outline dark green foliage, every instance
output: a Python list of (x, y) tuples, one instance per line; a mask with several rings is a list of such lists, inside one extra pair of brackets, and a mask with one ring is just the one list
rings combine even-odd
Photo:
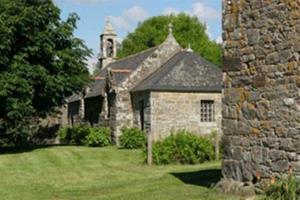
[(100, 147), (109, 145), (112, 143), (111, 136), (111, 131), (109, 128), (101, 127), (90, 127), (86, 125), (77, 125), (73, 127), (65, 127), (61, 128), (58, 132), (58, 136), (61, 143), (66, 144), (80, 145), (95, 146), (100, 146)]
[(208, 138), (204, 137), (200, 137), (193, 134), (184, 130), (181, 130), (173, 133), (162, 141), (158, 141), (154, 143), (152, 148), (153, 156), (153, 162), (158, 165), (174, 163), (187, 164), (193, 164), (202, 163), (205, 161), (214, 160), (214, 148), (211, 142)]
[(57, 133), (59, 139), (61, 143), (66, 144), (70, 144), (72, 139), (72, 128), (68, 127), (63, 127), (59, 129)]
[(137, 128), (122, 128), (122, 134), (120, 137), (120, 144), (122, 148), (129, 149), (137, 149), (145, 147), (146, 143), (146, 135), (144, 132)]
[(73, 127), (68, 127), (62, 128), (58, 131), (58, 135), (61, 142), (67, 144), (71, 144), (82, 145), (86, 144), (86, 138), (90, 133), (90, 129), (88, 126), (84, 125), (77, 125)]
[(90, 53), (82, 41), (73, 35), (78, 17), (76, 14), (71, 14), (66, 21), (60, 21), (60, 11), (51, 0), (1, 0), (0, 7), (0, 113), (0, 146), (20, 146), (30, 139), (39, 118), (43, 118), (56, 111), (56, 108), (62, 105), (66, 97), (77, 91), (81, 91), (83, 86), (88, 82), (88, 71), (86, 67), (86, 58)]
[(86, 138), (86, 144), (89, 146), (99, 146), (101, 147), (110, 145), (112, 143), (111, 136), (111, 132), (110, 128), (99, 127), (97, 128), (91, 128), (90, 131), (89, 135)]
[(183, 48), (187, 48), (190, 43), (192, 49), (198, 54), (203, 57), (215, 64), (219, 66), (221, 65), (221, 45), (216, 43), (215, 41), (210, 41), (208, 36), (205, 31), (206, 30), (206, 26), (200, 22), (196, 17), (192, 17), (183, 13), (178, 15), (164, 16), (159, 16), (153, 17), (143, 22), (136, 28), (134, 32), (128, 34), (126, 38), (123, 40), (121, 49), (118, 53), (118, 57), (123, 57), (139, 52), (148, 48), (156, 46), (162, 43), (166, 39), (168, 32), (168, 24), (171, 22), (173, 25), (173, 32), (174, 36), (179, 43)]
[(268, 200), (296, 200), (300, 199), (300, 180), (298, 180), (292, 173), (288, 173), (290, 174), (283, 176), (279, 179), (277, 180), (274, 178), (272, 179), (270, 184), (265, 188), (265, 193), (266, 197), (263, 199)]
[(86, 125), (77, 125), (72, 128), (71, 139), (70, 143), (73, 144), (81, 145), (85, 145), (87, 142), (86, 137), (87, 139), (87, 137), (90, 133), (90, 128)]

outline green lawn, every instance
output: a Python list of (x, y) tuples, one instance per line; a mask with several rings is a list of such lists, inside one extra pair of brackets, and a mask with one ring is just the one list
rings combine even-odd
[(212, 162), (199, 165), (190, 165), (148, 166), (143, 163), (143, 158), (140, 151), (124, 150), (119, 150), (115, 147), (97, 148), (62, 146), (44, 148), (28, 149), (24, 152), (13, 151), (0, 154), (0, 200), (43, 200), (48, 199), (55, 200), (78, 199), (82, 200), (105, 199), (144, 200), (169, 200), (212, 199), (235, 199), (234, 197), (226, 196), (217, 193), (209, 186), (216, 183), (220, 178), (220, 163), (216, 162)]

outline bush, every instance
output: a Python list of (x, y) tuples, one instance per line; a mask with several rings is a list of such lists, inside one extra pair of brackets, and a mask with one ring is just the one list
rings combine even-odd
[(271, 182), (265, 189), (265, 196), (266, 194), (265, 200), (296, 200), (300, 198), (300, 182), (291, 172), (287, 175), (283, 176), (279, 179), (277, 180), (274, 178), (272, 178)]
[(59, 129), (57, 135), (58, 133), (59, 140), (61, 143), (68, 144), (71, 142), (72, 136), (72, 128), (68, 127), (63, 127)]
[(154, 163), (159, 165), (164, 164), (176, 163), (187, 164), (192, 164), (201, 163), (209, 160), (213, 160), (215, 155), (214, 152), (214, 147), (209, 139), (210, 138), (200, 137), (193, 134), (184, 130), (181, 130), (173, 133), (162, 141), (155, 142), (152, 147), (153, 161)]
[(96, 146), (106, 146), (110, 144), (111, 144), (111, 130), (108, 128), (101, 127), (95, 128), (90, 127), (86, 125), (77, 125), (73, 127), (64, 127), (60, 129), (59, 128), (58, 135), (59, 139), (62, 143), (66, 144)]
[(90, 133), (86, 138), (86, 144), (89, 146), (99, 146), (101, 147), (110, 145), (112, 143), (111, 136), (111, 132), (110, 128), (100, 127), (98, 128), (90, 128)]
[(122, 135), (120, 137), (120, 144), (122, 148), (129, 149), (135, 149), (144, 148), (146, 145), (146, 134), (141, 130), (137, 128), (122, 128), (121, 133), (122, 131)]
[(86, 125), (78, 125), (74, 126), (71, 130), (71, 139), (70, 144), (85, 145), (86, 143), (86, 138), (90, 133), (90, 128)]

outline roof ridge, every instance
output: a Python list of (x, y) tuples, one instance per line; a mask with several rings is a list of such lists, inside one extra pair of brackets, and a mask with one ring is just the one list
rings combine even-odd
[(156, 46), (153, 47), (149, 48), (148, 48), (139, 52), (135, 53), (125, 57), (118, 59), (114, 62), (111, 63), (113, 63), (125, 60), (126, 59), (133, 57), (137, 55), (139, 55), (148, 51), (153, 50), (153, 49), (158, 47), (160, 45)]
[[(184, 52), (182, 51), (180, 51), (176, 53), (167, 60), (162, 64), (161, 64), (159, 68), (157, 69), (144, 79), (138, 83), (138, 85), (152, 78), (154, 75), (155, 74), (161, 70), (162, 70), (162, 69), (166, 64), (167, 63), (178, 55), (179, 54)], [(158, 84), (158, 82), (165, 76), (162, 76), (162, 73), (158, 74), (160, 75), (158, 80), (155, 83), (155, 84), (150, 85), (153, 86), (157, 84)], [(173, 64), (175, 64), (179, 62), (180, 61), (179, 59)], [(174, 66), (176, 65), (172, 65)]]

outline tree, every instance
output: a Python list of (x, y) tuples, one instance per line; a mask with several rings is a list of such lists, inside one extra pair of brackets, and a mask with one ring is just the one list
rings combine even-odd
[(188, 15), (182, 13), (182, 14), (166, 16), (159, 16), (153, 17), (139, 24), (133, 33), (129, 33), (122, 43), (122, 47), (118, 53), (118, 57), (124, 57), (141, 51), (148, 48), (156, 46), (160, 44), (164, 41), (167, 36), (168, 32), (168, 24), (171, 22), (173, 25), (173, 32), (174, 36), (183, 48), (187, 48), (190, 43), (192, 49), (198, 54), (203, 57), (215, 64), (221, 66), (221, 46), (214, 41), (210, 41), (208, 36), (206, 33), (206, 25), (201, 23), (196, 17), (192, 17)]
[(66, 21), (60, 21), (60, 10), (53, 4), (52, 0), (1, 0), (0, 9), (0, 115), (0, 146), (6, 146), (21, 145), (29, 138), (32, 133), (32, 129), (36, 123), (38, 118), (43, 118), (54, 112), (57, 107), (64, 104), (65, 98), (73, 93), (81, 90), (88, 80), (88, 71), (86, 67), (86, 57), (90, 55), (91, 51), (84, 45), (83, 41), (75, 37), (73, 33), (76, 26), (76, 21), (80, 18), (75, 14), (70, 14)]

